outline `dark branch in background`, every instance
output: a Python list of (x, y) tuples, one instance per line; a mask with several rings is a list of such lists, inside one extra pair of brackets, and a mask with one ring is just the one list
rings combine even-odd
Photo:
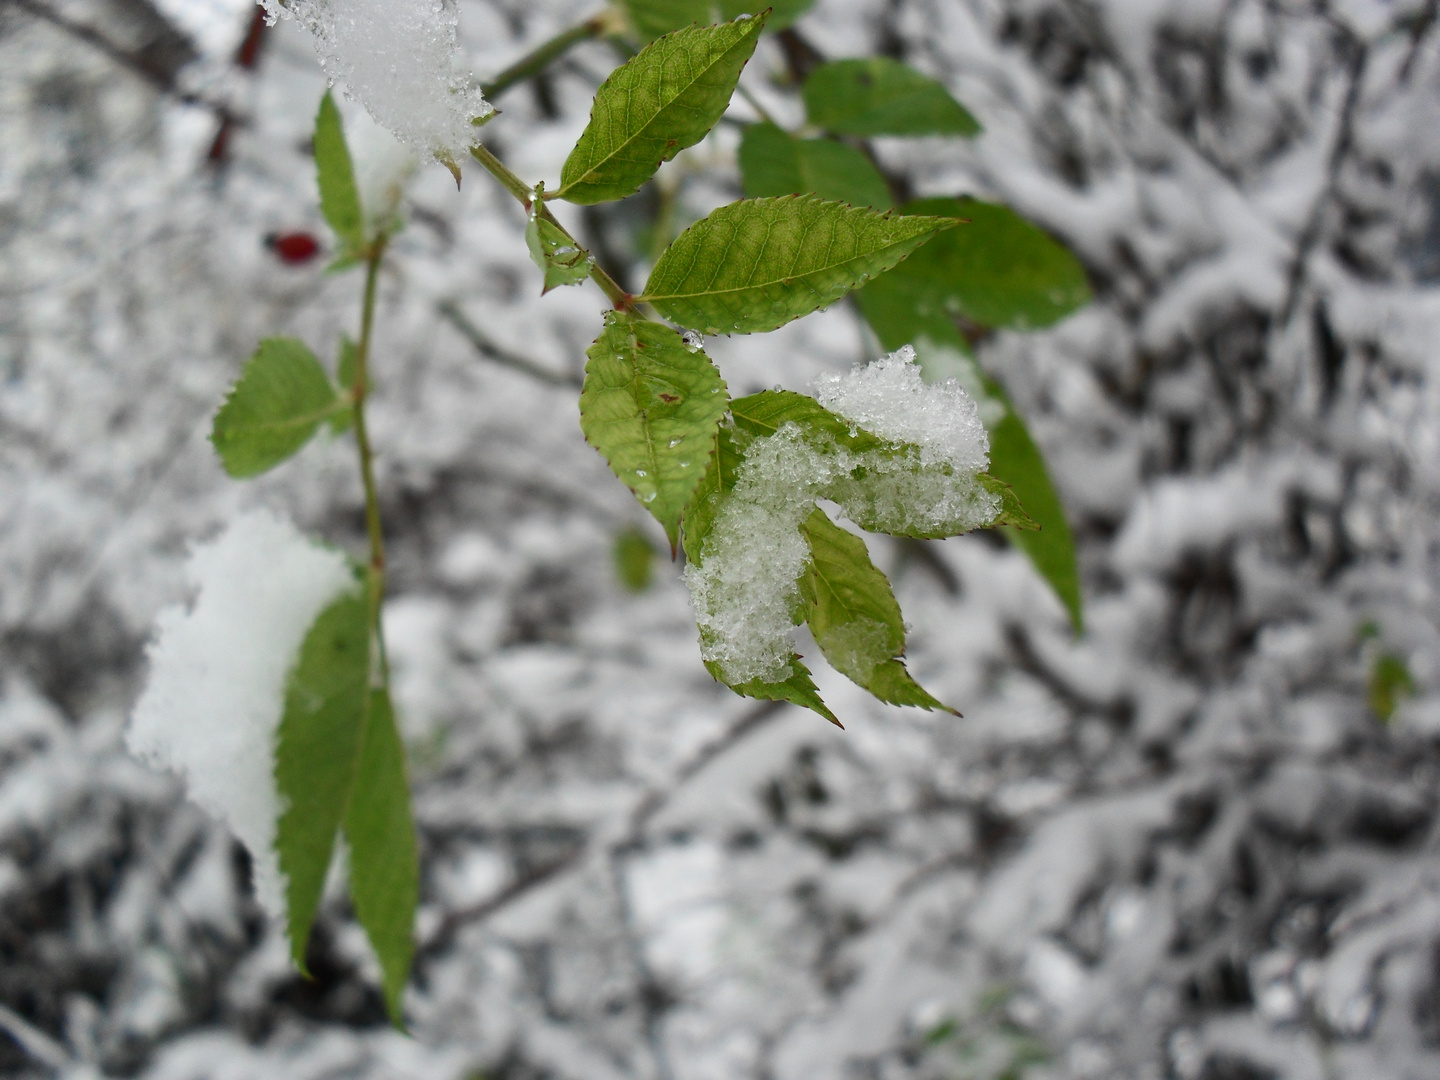
[[(665, 787), (650, 790), (632, 809), (625, 832), (607, 846), (606, 856), (612, 862), (624, 854), (642, 847), (646, 830), (653, 818), (671, 802), (691, 780), (718, 758), (783, 714), (783, 702), (765, 701), (746, 713), (723, 734), (705, 745), (678, 769)], [(417, 964), (444, 952), (463, 928), (470, 924), (484, 921), (538, 887), (568, 871), (584, 865), (595, 851), (593, 840), (558, 859), (521, 876), (491, 897), (479, 903), (449, 912), (429, 938), (421, 943), (417, 952)]]
[[(236, 66), (245, 72), (253, 72), (258, 63), (269, 28), (266, 10), (257, 3), (246, 35), (236, 53), (234, 60)], [(235, 118), (227, 112), (221, 115), (219, 124), (206, 158), (213, 166), (220, 166), (227, 160), (229, 140), (236, 123)]]
[(448, 321), (487, 359), (550, 385), (577, 388), (583, 387), (583, 379), (576, 374), (554, 372), (528, 358), (513, 352), (496, 343), (466, 317), (454, 301), (447, 300), (437, 304), (437, 312)]

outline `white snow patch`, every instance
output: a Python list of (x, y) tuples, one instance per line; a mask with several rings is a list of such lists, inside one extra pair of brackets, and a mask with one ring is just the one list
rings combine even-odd
[(879, 531), (902, 533), (979, 528), (995, 520), (1000, 502), (974, 479), (988, 465), (988, 440), (975, 403), (955, 380), (925, 385), (909, 345), (872, 364), (822, 382), (817, 398), (839, 416), (883, 438), (913, 448), (903, 455), (885, 449), (860, 453), (809, 436), (794, 422), (750, 443), (734, 487), (721, 506), (697, 560), (687, 566), (685, 576), (701, 633), (702, 653), (730, 683), (784, 680), (793, 651), (791, 637), (799, 581), (808, 560), (808, 547), (798, 528), (820, 498), (834, 500), (849, 518)]
[(320, 546), (271, 513), (257, 509), (241, 515), (214, 541), (195, 546), (185, 572), (198, 594), (194, 604), (166, 607), (156, 618), (158, 633), (149, 650), (150, 677), (125, 734), (129, 750), (142, 760), (183, 776), (190, 799), (228, 826), (253, 855), (257, 898), (273, 916), (284, 916), (284, 884), (273, 846), (281, 805), (274, 781), (274, 739), (283, 711), (285, 682), (306, 634), (320, 612), (357, 583), (343, 553)]
[(344, 83), (350, 94), (360, 101), (378, 122), (420, 155), (443, 154), (458, 159), (472, 142), (471, 120), (494, 112), (466, 72), (458, 70), (458, 18), (454, 4), (445, 0), (272, 0), (262, 0), (272, 22), (283, 15), (292, 16), (313, 33), (326, 75)]

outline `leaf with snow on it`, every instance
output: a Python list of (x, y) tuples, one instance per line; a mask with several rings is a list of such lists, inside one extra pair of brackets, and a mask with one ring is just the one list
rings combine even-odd
[(287, 675), (314, 620), (335, 599), (357, 588), (353, 570), (344, 554), (317, 544), (265, 510), (241, 514), (215, 540), (196, 546), (186, 566), (186, 577), (198, 593), (193, 605), (166, 607), (157, 618), (157, 634), (148, 651), (151, 673), (125, 733), (127, 746), (138, 758), (183, 776), (189, 798), (228, 826), (252, 854), (256, 894), (271, 916), (284, 917), (285, 885), (274, 846), (281, 802), (274, 781), (274, 739), (283, 714)]

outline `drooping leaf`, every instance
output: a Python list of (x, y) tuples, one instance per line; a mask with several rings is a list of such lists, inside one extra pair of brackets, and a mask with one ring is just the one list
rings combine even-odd
[(587, 279), (594, 259), (551, 221), (539, 213), (542, 186), (538, 190), (525, 233), (526, 244), (533, 261), (543, 274), (542, 296), (556, 286), (577, 285)]
[[(341, 395), (350, 394), (353, 388), (358, 360), (358, 348), (355, 342), (346, 335), (342, 335), (336, 371), (336, 381)], [(333, 435), (341, 435), (353, 426), (355, 410), (351, 407), (339, 409), (330, 419), (330, 428)]]
[(1039, 529), (1004, 529), (1001, 533), (1022, 550), (1067, 609), (1076, 634), (1083, 632), (1083, 603), (1073, 535), (1041, 452), (1002, 387), (968, 357), (969, 346), (934, 295), (917, 282), (897, 284), (889, 280), (895, 272), (908, 273), (908, 264), (878, 279), (855, 295), (857, 302), (884, 348), (894, 350), (906, 344), (915, 344), (920, 365), (930, 374), (937, 359), (946, 358), (945, 370), (933, 373), (948, 377), (956, 359), (966, 364), (972, 377), (964, 381), (999, 407), (1000, 415), (986, 418), (991, 446), (990, 474), (1007, 485)]
[(892, 267), (931, 236), (956, 224), (950, 219), (887, 215), (809, 196), (745, 199), (720, 208), (684, 231), (658, 259), (642, 297), (673, 321), (709, 334), (766, 332), (832, 303), (873, 276)]
[(981, 326), (1027, 330), (1048, 327), (1091, 301), (1091, 292), (1085, 271), (1073, 255), (1048, 234), (1007, 207), (966, 199), (920, 199), (905, 206), (905, 214), (954, 215), (970, 222), (933, 239), (896, 270), (873, 282), (875, 302), (883, 306), (898, 303), (953, 318), (962, 317)]
[(831, 139), (798, 139), (771, 123), (749, 125), (743, 134), (738, 156), (744, 194), (752, 198), (813, 193), (825, 199), (881, 210), (890, 209), (892, 202), (888, 185), (868, 158), (855, 148)]
[(864, 541), (836, 525), (817, 507), (800, 528), (811, 551), (811, 561), (799, 585), (806, 604), (806, 620), (827, 661), (837, 670), (881, 700), (892, 704), (916, 706), (927, 709), (949, 709), (915, 683), (904, 664), (905, 634), (903, 618), (886, 576), (872, 564)]
[(339, 598), (318, 617), (303, 642), (297, 662), (287, 681), (284, 711), (276, 740), (275, 778), (284, 809), (278, 822), (276, 848), (285, 884), (292, 960), (304, 971), (305, 948), (331, 862), (337, 834), (349, 805), (369, 707), (370, 629), (367, 599), (359, 592)]
[(623, 586), (632, 593), (645, 592), (653, 584), (655, 552), (646, 536), (638, 528), (627, 527), (616, 536), (612, 551), (612, 556), (618, 578)]
[(716, 26), (688, 27), (656, 40), (609, 76), (596, 93), (588, 126), (564, 164), (557, 198), (588, 205), (623, 198), (633, 193), (680, 150), (699, 142), (724, 113), (743, 67), (753, 53), (766, 18), (763, 14)]
[(351, 158), (345, 139), (341, 117), (328, 89), (321, 102), (317, 116), (313, 144), (322, 214), (340, 241), (342, 262), (351, 259), (366, 246), (364, 218)]
[(210, 438), (229, 476), (240, 478), (258, 475), (288, 459), (312, 437), (320, 424), (348, 406), (310, 349), (298, 339), (281, 337), (263, 339), (214, 419)]
[(403, 746), (388, 693), (382, 688), (369, 691), (369, 707), (363, 723), (343, 825), (350, 852), (350, 891), (356, 913), (381, 963), (385, 999), (393, 1022), (401, 1024), (401, 996), (415, 951), (413, 931), (419, 892), (419, 861)]
[(740, 684), (726, 683), (719, 673), (718, 666), (710, 661), (705, 661), (706, 668), (719, 681), (741, 696), (762, 700), (776, 700), (789, 702), (814, 711), (838, 727), (843, 728), (842, 724), (821, 698), (809, 670), (797, 655), (791, 658), (789, 676), (782, 682), (768, 683), (758, 679)]
[(974, 135), (982, 130), (978, 122), (938, 81), (897, 60), (879, 56), (860, 59), (843, 59), (820, 65), (808, 76), (802, 91), (810, 122), (835, 133), (859, 136)]
[(623, 6), (637, 34), (647, 42), (661, 35), (695, 24), (703, 25), (728, 21), (744, 14), (756, 13), (768, 7), (773, 9), (766, 30), (775, 31), (785, 28), (813, 5), (814, 0), (772, 0), (768, 3), (750, 2), (746, 0), (623, 0)]
[(793, 422), (799, 425), (810, 435), (833, 438), (837, 444), (856, 452), (865, 452), (891, 446), (886, 441), (854, 425), (820, 405), (813, 397), (790, 391), (772, 390), (757, 393), (731, 402), (731, 411), (737, 427), (757, 436), (771, 436), (784, 424)]
[(698, 346), (691, 346), (671, 328), (623, 312), (609, 312), (601, 335), (587, 352), (586, 378), (580, 399), (582, 431), (619, 477), (664, 527), (673, 549), (677, 543), (681, 513), (702, 481), (717, 429), (729, 405), (724, 382), (712, 361)]

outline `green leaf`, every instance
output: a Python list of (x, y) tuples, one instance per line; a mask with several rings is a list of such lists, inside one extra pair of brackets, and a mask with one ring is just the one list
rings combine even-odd
[(526, 243), (531, 257), (544, 276), (543, 280), (542, 295), (559, 286), (580, 284), (588, 277), (594, 261), (588, 252), (578, 246), (561, 228), (539, 213), (543, 196), (543, 183), (537, 187), (525, 234)]
[(586, 378), (580, 399), (581, 426), (587, 440), (602, 454), (618, 476), (664, 527), (673, 549), (678, 542), (680, 516), (704, 477), (706, 458), (729, 403), (724, 382), (712, 361), (698, 346), (688, 346), (680, 334), (666, 326), (630, 314), (607, 312), (604, 331), (587, 352)]
[(859, 428), (821, 406), (814, 398), (791, 391), (764, 391), (731, 402), (731, 412), (737, 427), (756, 436), (771, 436), (786, 423), (797, 423), (811, 435), (833, 438), (839, 444), (857, 453), (886, 448), (892, 445), (879, 437)]
[(401, 1025), (401, 998), (415, 950), (413, 931), (419, 895), (419, 860), (404, 750), (388, 693), (383, 689), (370, 690), (368, 713), (364, 719), (343, 826), (350, 850), (350, 890), (356, 913), (381, 963), (385, 1000), (394, 1023)]
[[(1002, 534), (1024, 552), (1064, 605), (1077, 635), (1083, 631), (1083, 602), (1073, 534), (1041, 452), (1000, 384), (980, 370), (968, 354), (970, 348), (947, 312), (945, 291), (931, 288), (938, 272), (933, 264), (918, 276), (913, 270), (918, 261), (926, 259), (929, 245), (901, 266), (873, 282), (855, 295), (860, 307), (884, 348), (892, 350), (913, 342), (921, 366), (936, 377), (955, 374), (955, 361), (963, 362), (972, 377), (962, 380), (1002, 407), (1003, 415), (987, 424), (991, 443), (990, 475), (1006, 483), (1039, 530), (1004, 529)], [(949, 208), (960, 209), (964, 204), (948, 200)], [(943, 243), (952, 233), (936, 239)]]
[(237, 478), (259, 475), (289, 458), (311, 438), (320, 424), (349, 404), (338, 395), (327, 374), (308, 347), (298, 339), (281, 337), (263, 339), (214, 419), (211, 440), (228, 474)]
[(809, 670), (798, 655), (792, 657), (789, 676), (782, 682), (768, 683), (758, 679), (741, 684), (725, 683), (719, 672), (718, 666), (710, 661), (705, 661), (706, 668), (719, 681), (741, 696), (762, 700), (777, 700), (789, 702), (812, 710), (843, 730), (843, 725), (820, 697)]
[(806, 604), (806, 620), (827, 661), (838, 671), (885, 702), (931, 709), (949, 709), (915, 683), (901, 659), (905, 650), (905, 629), (900, 609), (885, 575), (872, 564), (864, 541), (836, 525), (817, 507), (800, 527), (811, 551), (811, 562), (799, 584)]
[(809, 122), (836, 133), (866, 137), (886, 135), (944, 135), (973, 136), (982, 130), (978, 122), (938, 81), (896, 60), (884, 56), (859, 59), (843, 59), (820, 65), (809, 75), (802, 90)]
[(276, 741), (276, 786), (285, 808), (278, 822), (276, 848), (287, 889), (288, 927), (292, 958), (302, 972), (307, 942), (332, 860), (337, 833), (343, 828), (350, 850), (350, 889), (356, 912), (381, 962), (386, 999), (393, 1018), (399, 1022), (400, 996), (413, 954), (413, 925), (418, 898), (418, 858), (402, 747), (387, 692), (370, 687), (371, 629), (368, 600), (360, 591), (339, 599), (321, 613), (307, 635), (287, 683), (285, 707)]
[(577, 203), (590, 204), (623, 198), (633, 193), (680, 150), (698, 143), (724, 113), (743, 67), (753, 53), (767, 16), (763, 14), (718, 26), (686, 28), (656, 40), (609, 76), (596, 93), (588, 126), (562, 168), (561, 187), (555, 196)]
[(813, 5), (814, 0), (771, 0), (767, 5), (746, 0), (622, 0), (623, 6), (637, 34), (647, 42), (664, 34), (695, 24), (720, 23), (769, 6), (772, 11), (766, 30), (777, 31), (786, 27)]
[(1416, 692), (1416, 684), (1404, 660), (1392, 654), (1383, 653), (1376, 655), (1372, 663), (1368, 683), (1369, 704), (1376, 717), (1385, 722), (1390, 721), (1399, 705)]
[(741, 200), (720, 208), (684, 231), (657, 261), (642, 298), (677, 323), (712, 334), (766, 332), (830, 304), (875, 275), (889, 269), (934, 234), (955, 224), (949, 219), (881, 214), (809, 196)]
[(616, 537), (612, 550), (612, 555), (617, 575), (622, 585), (631, 593), (645, 592), (653, 583), (655, 552), (649, 541), (639, 529), (630, 527), (621, 531)]
[[(336, 381), (340, 395), (350, 394), (353, 389), (358, 361), (358, 348), (355, 342), (346, 335), (342, 335), (336, 373)], [(330, 423), (331, 434), (338, 436), (346, 432), (354, 425), (354, 410), (352, 406), (338, 410), (331, 416)]]
[(939, 199), (916, 200), (903, 208), (906, 214), (949, 215), (966, 219), (970, 222), (933, 239), (900, 267), (871, 284), (881, 305), (903, 304), (952, 319), (959, 317), (982, 326), (1027, 330), (1048, 327), (1088, 303), (1092, 296), (1086, 274), (1072, 253), (1037, 226), (1006, 207), (970, 199)]
[(275, 778), (284, 809), (278, 823), (276, 848), (285, 881), (292, 960), (304, 971), (305, 949), (333, 854), (336, 835), (344, 819), (354, 781), (369, 703), (370, 629), (367, 599), (360, 592), (342, 597), (321, 613), (308, 633), (287, 682), (285, 706), (276, 741)]
[(813, 193), (824, 199), (877, 209), (890, 209), (892, 202), (888, 185), (868, 158), (854, 147), (829, 139), (797, 139), (773, 124), (762, 123), (746, 126), (738, 154), (744, 194), (750, 198)]
[(320, 104), (314, 133), (313, 150), (316, 163), (321, 210), (327, 222), (342, 244), (341, 262), (345, 262), (366, 246), (364, 218), (351, 158), (346, 144), (341, 117), (328, 89)]

